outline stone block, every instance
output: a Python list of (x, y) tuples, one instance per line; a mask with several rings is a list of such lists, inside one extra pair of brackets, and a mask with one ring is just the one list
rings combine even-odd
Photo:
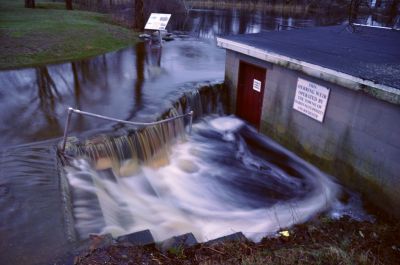
[(138, 245), (143, 246), (151, 245), (155, 243), (154, 239), (150, 231), (151, 230), (145, 230), (137, 232), (136, 232), (126, 235), (121, 236), (117, 238), (117, 242), (124, 243), (130, 243), (134, 245)]
[(218, 244), (222, 243), (231, 242), (243, 242), (248, 241), (248, 240), (242, 232), (239, 232), (232, 234), (215, 239), (209, 241), (204, 244), (209, 246)]
[(192, 233), (188, 233), (179, 236), (175, 236), (166, 240), (162, 242), (161, 242), (159, 246), (162, 251), (166, 251), (170, 249), (174, 249), (185, 248), (193, 246), (198, 244), (198, 242)]

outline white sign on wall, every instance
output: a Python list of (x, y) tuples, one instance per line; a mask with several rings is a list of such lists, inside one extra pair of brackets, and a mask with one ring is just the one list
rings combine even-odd
[(323, 122), (324, 117), (327, 104), (329, 97), (330, 90), (327, 88), (300, 78), (298, 78), (296, 90), (293, 107), (296, 110), (320, 122)]
[(145, 26), (145, 29), (150, 30), (165, 30), (166, 27), (170, 19), (171, 15), (172, 14), (153, 13), (152, 13), (149, 18)]
[(257, 80), (258, 79), (253, 79), (253, 90), (258, 91), (256, 92), (261, 92), (261, 83), (262, 85), (261, 81)]

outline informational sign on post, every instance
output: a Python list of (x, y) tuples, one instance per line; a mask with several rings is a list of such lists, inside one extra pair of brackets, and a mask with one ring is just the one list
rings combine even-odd
[(296, 110), (322, 123), (324, 119), (327, 104), (329, 97), (330, 90), (327, 88), (300, 78), (298, 78), (296, 90), (293, 107)]
[(170, 19), (171, 15), (172, 14), (153, 13), (152, 13), (149, 18), (145, 26), (145, 29), (150, 30), (160, 30), (158, 31), (165, 30), (165, 29)]
[(262, 85), (261, 81), (257, 80), (258, 79), (253, 79), (253, 90), (258, 91), (256, 92), (261, 92), (261, 83)]

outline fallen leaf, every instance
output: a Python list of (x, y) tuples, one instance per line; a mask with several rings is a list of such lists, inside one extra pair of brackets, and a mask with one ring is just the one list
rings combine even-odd
[(288, 237), (290, 236), (289, 231), (285, 230), (284, 231), (280, 231), (279, 233), (281, 236)]

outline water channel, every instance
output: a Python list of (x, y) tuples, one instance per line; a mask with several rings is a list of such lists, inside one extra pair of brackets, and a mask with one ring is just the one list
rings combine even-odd
[[(190, 107), (199, 112), (200, 99), (196, 99), (198, 82), (223, 81), (225, 51), (216, 47), (214, 36), (226, 34), (252, 33), (264, 30), (277, 30), (282, 24), (294, 27), (308, 27), (344, 23), (343, 19), (307, 16), (287, 17), (262, 13), (253, 14), (237, 11), (215, 10), (193, 10), (183, 32), (178, 33), (174, 41), (164, 43), (162, 47), (146, 42), (140, 42), (132, 47), (84, 60), (24, 69), (0, 71), (0, 120), (1, 144), (0, 204), (1, 264), (44, 264), (68, 251), (75, 240), (87, 238), (90, 233), (110, 233), (117, 235), (150, 228), (158, 240), (186, 232), (193, 232), (201, 241), (240, 231), (256, 241), (282, 227), (305, 221), (319, 212), (327, 210), (338, 215), (349, 209), (337, 200), (341, 187), (332, 179), (266, 137), (260, 135), (244, 122), (223, 112), (223, 107), (213, 106), (197, 118), (192, 135), (186, 135), (182, 124), (175, 128), (173, 140), (152, 153), (151, 159), (140, 159), (117, 148), (100, 162), (92, 157), (80, 154), (70, 159), (65, 167), (68, 184), (59, 179), (59, 172), (46, 170), (53, 165), (61, 169), (55, 150), (45, 147), (57, 143), (50, 139), (61, 137), (68, 106), (125, 120), (140, 121), (153, 121), (169, 110), (186, 111), (173, 105), (183, 94), (192, 92)], [(81, 139), (101, 134), (122, 135), (129, 131), (127, 127), (77, 115), (72, 121), (71, 134)], [(163, 127), (143, 141), (160, 141)], [(66, 214), (71, 216), (71, 224), (62, 220)], [(118, 147), (126, 146), (126, 142), (121, 142)], [(70, 193), (65, 194), (65, 184)], [(68, 199), (70, 208), (64, 206)]]

